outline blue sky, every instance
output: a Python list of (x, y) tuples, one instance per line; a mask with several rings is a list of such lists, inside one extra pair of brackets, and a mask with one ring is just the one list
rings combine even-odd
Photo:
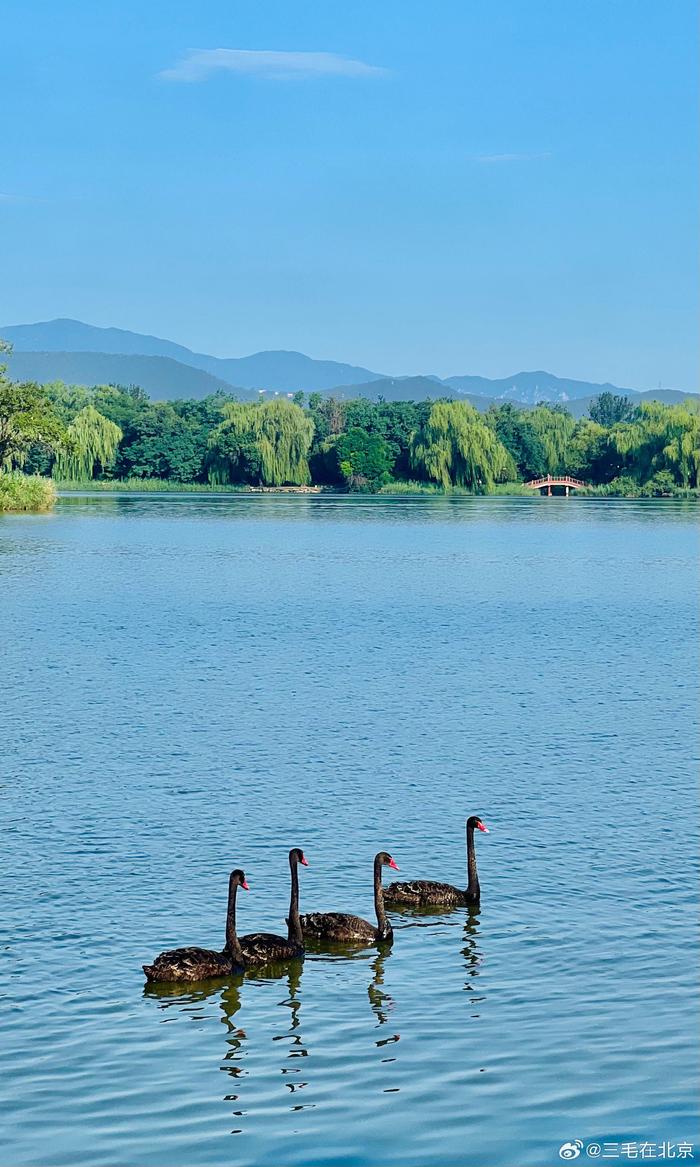
[(442, 0), (431, 6), (423, 0), (299, 0), (101, 1), (4, 0), (2, 36), (3, 105), (0, 180), (0, 322), (7, 324), (66, 316), (160, 335), (216, 355), (241, 355), (265, 348), (291, 348), (392, 373), (504, 375), (529, 368), (634, 387), (696, 388), (695, 3), (684, 0)]

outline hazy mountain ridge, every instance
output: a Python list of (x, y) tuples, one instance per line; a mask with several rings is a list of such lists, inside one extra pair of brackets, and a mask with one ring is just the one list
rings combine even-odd
[(472, 393), (490, 396), (498, 400), (507, 400), (533, 405), (544, 399), (552, 403), (559, 402), (563, 404), (607, 391), (618, 395), (633, 394), (640, 391), (615, 386), (609, 383), (600, 384), (558, 377), (544, 370), (531, 372), (521, 372), (511, 377), (493, 380), (477, 376), (455, 376), (447, 378), (444, 383), (462, 393)]
[[(459, 392), (444, 383), (440, 383), (429, 377), (386, 378), (369, 383), (349, 386), (337, 386), (333, 392), (335, 396), (345, 399), (364, 397), (374, 400), (380, 397), (387, 401), (438, 399), (449, 398), (468, 401), (482, 413), (492, 406), (503, 404), (504, 397), (487, 396), (483, 394)], [(675, 390), (650, 390), (642, 392), (618, 389), (614, 386), (599, 386), (595, 392), (582, 397), (560, 403), (576, 418), (586, 416), (591, 404), (601, 392), (607, 391), (628, 396), (633, 403), (640, 403), (645, 400), (657, 400), (668, 403), (679, 403), (693, 395)], [(528, 402), (510, 399), (514, 405), (529, 408), (544, 400), (539, 397), (534, 401)], [(464, 380), (484, 382), (484, 378), (465, 378)]]
[(250, 389), (265, 389), (281, 392), (293, 392), (301, 388), (310, 391), (326, 391), (338, 384), (360, 382), (364, 383), (383, 376), (363, 367), (332, 361), (314, 359), (295, 351), (271, 350), (237, 358), (221, 358), (195, 352), (173, 342), (151, 336), (114, 328), (100, 328), (67, 318), (34, 324), (0, 327), (0, 336), (12, 343), (16, 352), (59, 353), (97, 353), (108, 355), (167, 357), (187, 366), (202, 370), (230, 385)]
[(381, 396), (385, 401), (421, 400), (438, 400), (446, 397), (469, 401), (478, 409), (485, 410), (494, 402), (495, 398), (479, 394), (456, 391), (444, 382), (430, 376), (411, 376), (398, 378), (382, 378), (368, 383), (345, 386), (337, 385), (332, 391), (333, 395), (345, 399), (364, 397), (374, 400)]
[(152, 396), (167, 400), (185, 397), (201, 398), (220, 389), (247, 401), (256, 397), (259, 389), (287, 394), (297, 391), (333, 393), (343, 397), (382, 397), (388, 401), (430, 399), (448, 396), (469, 400), (479, 409), (487, 409), (492, 402), (507, 401), (532, 405), (540, 401), (561, 402), (578, 417), (587, 412), (591, 399), (605, 391), (629, 396), (633, 399), (682, 400), (690, 394), (675, 390), (640, 391), (556, 376), (545, 371), (521, 372), (506, 378), (494, 379), (473, 375), (455, 375), (442, 380), (434, 375), (388, 377), (359, 366), (327, 360), (317, 360), (295, 351), (271, 350), (244, 357), (220, 358), (195, 352), (172, 341), (115, 328), (101, 328), (68, 318), (51, 321), (0, 327), (0, 336), (14, 344), (14, 351), (8, 362), (12, 377), (42, 381), (62, 380), (85, 385), (108, 383), (140, 386)]
[(32, 380), (45, 383), (57, 380), (80, 385), (115, 384), (141, 387), (153, 398), (164, 400), (187, 398), (200, 399), (221, 390), (243, 399), (257, 398), (257, 393), (231, 384), (207, 372), (181, 363), (169, 357), (88, 352), (27, 352), (15, 351), (5, 359), (10, 376), (18, 380)]

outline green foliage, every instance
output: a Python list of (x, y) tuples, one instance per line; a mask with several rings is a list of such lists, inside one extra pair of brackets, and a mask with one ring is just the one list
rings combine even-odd
[[(380, 493), (384, 495), (417, 496), (423, 495), (462, 496), (472, 496), (474, 492), (464, 487), (443, 487), (433, 482), (420, 482), (413, 480), (391, 482), (381, 488)], [(492, 484), (488, 494), (506, 496), (518, 496), (532, 498), (534, 493), (521, 482), (503, 482)]]
[(209, 444), (208, 478), (211, 484), (223, 484), (231, 482), (258, 484), (262, 481), (262, 456), (257, 442), (252, 411), (263, 406), (250, 406), (233, 403), (225, 408), (225, 419), (210, 435)]
[(382, 487), (378, 493), (404, 496), (421, 495), (437, 495), (445, 493), (444, 489), (435, 483), (421, 482), (413, 480), (406, 481), (394, 481)]
[(120, 476), (167, 479), (184, 482), (197, 479), (201, 475), (204, 451), (197, 439), (197, 432), (176, 411), (170, 403), (161, 402), (150, 405), (141, 411), (131, 422), (126, 440), (120, 452), (117, 469)]
[[(32, 446), (39, 445), (50, 452), (59, 449), (65, 440), (65, 429), (45, 389), (32, 382), (14, 383), (6, 377), (6, 365), (0, 363), (0, 469), (9, 469), (23, 465)], [(5, 342), (0, 340), (0, 353), (10, 353), (11, 347)]]
[[(625, 497), (637, 497), (639, 494), (639, 486), (633, 479), (627, 476), (618, 476), (611, 481), (608, 485), (608, 492), (612, 495), (617, 495)], [(605, 487), (600, 488), (605, 490)]]
[[(313, 393), (301, 393), (244, 404), (219, 391), (202, 400), (152, 402), (140, 388), (98, 385), (90, 389), (56, 382), (45, 386), (9, 382), (0, 364), (0, 465), (49, 476), (54, 468), (62, 480), (86, 483), (108, 479), (150, 484), (269, 486), (323, 484), (339, 488), (403, 492), (518, 491), (518, 482), (550, 474), (570, 474), (592, 485), (597, 493), (643, 497), (690, 496), (700, 488), (700, 403), (694, 399), (674, 405), (646, 401), (636, 408), (626, 398), (604, 393), (590, 406), (590, 417), (575, 421), (563, 406), (539, 405), (532, 410), (505, 402), (481, 414), (463, 400), (424, 401), (346, 400)], [(0, 354), (9, 348), (0, 341)]]
[(345, 422), (348, 428), (359, 427), (382, 438), (387, 444), (391, 456), (390, 474), (396, 478), (407, 477), (412, 469), (411, 456), (412, 443), (416, 433), (427, 420), (431, 405), (430, 401), (417, 403), (410, 401), (391, 402), (381, 401), (374, 403), (366, 399), (358, 399), (345, 404)]
[(676, 488), (676, 484), (673, 474), (668, 470), (659, 470), (649, 482), (645, 484), (645, 490), (653, 497), (658, 497), (671, 496)]
[(570, 414), (560, 407), (540, 404), (529, 412), (528, 421), (534, 433), (539, 439), (544, 452), (545, 461), (544, 474), (560, 474), (566, 472), (567, 466), (568, 445), (574, 431), (576, 423)]
[(94, 391), (78, 385), (68, 385), (61, 381), (44, 384), (44, 389), (52, 403), (55, 411), (67, 427), (80, 410), (86, 406), (93, 403)]
[(607, 482), (619, 475), (622, 465), (622, 461), (610, 436), (610, 432), (601, 425), (591, 420), (583, 418), (576, 425), (567, 448), (566, 468), (568, 473), (585, 481)]
[(489, 492), (494, 495), (533, 497), (533, 490), (521, 482), (517, 481), (512, 482), (495, 483)]
[(587, 495), (599, 497), (649, 498), (667, 498), (700, 500), (700, 487), (686, 487), (678, 485), (669, 471), (660, 471), (652, 478), (642, 485), (629, 476), (620, 476), (605, 484), (589, 486), (583, 493)]
[(622, 455), (624, 468), (638, 482), (648, 482), (658, 471), (667, 470), (671, 473), (675, 484), (687, 487), (700, 486), (700, 415), (695, 403), (688, 402), (678, 405), (666, 405), (659, 402), (645, 402), (636, 410), (633, 420), (615, 427), (611, 432), (611, 439), (618, 453)]
[(351, 490), (362, 490), (377, 491), (389, 481), (392, 458), (388, 443), (376, 433), (370, 433), (358, 426), (350, 429), (335, 441), (335, 455), (339, 472)]
[(147, 410), (151, 404), (147, 394), (138, 387), (126, 388), (111, 386), (98, 386), (92, 391), (92, 403), (99, 412), (119, 426), (126, 438), (141, 414)]
[(634, 413), (635, 407), (627, 396), (615, 395), (607, 391), (592, 399), (589, 409), (589, 417), (599, 425), (608, 428), (631, 419)]
[(445, 488), (452, 486), (464, 486), (476, 492), (487, 491), (494, 482), (515, 477), (515, 466), (512, 458), (492, 429), (469, 403), (463, 402), (438, 401), (431, 408), (428, 418), (413, 442), (412, 457), (414, 467), (426, 477), (439, 483)]
[(256, 407), (255, 425), (256, 439), (260, 453), (263, 485), (306, 484), (310, 482), (308, 458), (313, 432), (313, 425), (301, 408), (285, 398), (277, 398)]
[(74, 491), (121, 492), (149, 493), (156, 492), (231, 493), (245, 493), (254, 489), (247, 485), (237, 484), (216, 485), (208, 483), (182, 482), (166, 479), (129, 477), (122, 479), (118, 478), (93, 480), (85, 479), (68, 481), (56, 480), (56, 485), (59, 490)]
[(309, 398), (309, 414), (313, 424), (313, 436), (314, 444), (319, 443), (330, 437), (339, 435), (346, 428), (346, 404), (335, 397), (323, 397), (317, 393), (312, 393)]
[(51, 479), (36, 475), (27, 475), (17, 472), (0, 473), (0, 512), (42, 512), (50, 510), (54, 504), (56, 496), (55, 486)]
[(510, 402), (506, 402), (499, 406), (491, 408), (484, 417), (510, 455), (520, 476), (528, 480), (543, 476), (547, 471), (547, 458), (542, 438), (533, 425), (526, 410), (518, 408)]
[(320, 441), (314, 441), (309, 458), (309, 469), (312, 481), (317, 484), (334, 486), (338, 487), (343, 485), (344, 480), (340, 470), (336, 453), (336, 438), (327, 437)]
[(210, 434), (209, 480), (213, 482), (258, 481), (266, 485), (301, 485), (310, 482), (308, 459), (314, 428), (312, 420), (302, 409), (287, 398), (275, 398), (258, 404), (229, 403), (223, 406), (224, 421)]
[(114, 423), (105, 417), (89, 403), (81, 409), (70, 424), (67, 431), (68, 441), (67, 450), (59, 452), (56, 462), (56, 474), (61, 478), (68, 480), (94, 477), (96, 472), (102, 472), (113, 464), (116, 453), (123, 435), (121, 429)]

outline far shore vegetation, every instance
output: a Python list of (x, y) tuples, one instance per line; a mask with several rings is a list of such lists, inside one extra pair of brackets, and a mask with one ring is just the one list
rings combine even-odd
[[(89, 388), (58, 383), (12, 382), (0, 364), (0, 510), (45, 510), (51, 507), (56, 489), (93, 490), (238, 492), (277, 489), (394, 494), (532, 494), (525, 482), (550, 475), (569, 475), (588, 484), (582, 493), (604, 497), (698, 497), (700, 482), (700, 405), (697, 398), (670, 405), (648, 400), (637, 406), (626, 397), (603, 393), (590, 405), (589, 416), (576, 421), (563, 405), (518, 406), (506, 401), (482, 414), (464, 400), (386, 402), (299, 393), (247, 403), (220, 392), (200, 400), (153, 402), (140, 388), (101, 385)], [(0, 354), (10, 349), (0, 340)]]

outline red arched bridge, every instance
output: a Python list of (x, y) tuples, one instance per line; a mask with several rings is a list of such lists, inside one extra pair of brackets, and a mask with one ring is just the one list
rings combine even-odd
[(567, 475), (556, 476), (550, 475), (546, 475), (548, 476), (526, 482), (525, 486), (532, 489), (536, 489), (551, 496), (552, 494), (552, 488), (557, 487), (564, 488), (564, 494), (568, 497), (570, 490), (585, 488), (588, 484), (584, 482)]

